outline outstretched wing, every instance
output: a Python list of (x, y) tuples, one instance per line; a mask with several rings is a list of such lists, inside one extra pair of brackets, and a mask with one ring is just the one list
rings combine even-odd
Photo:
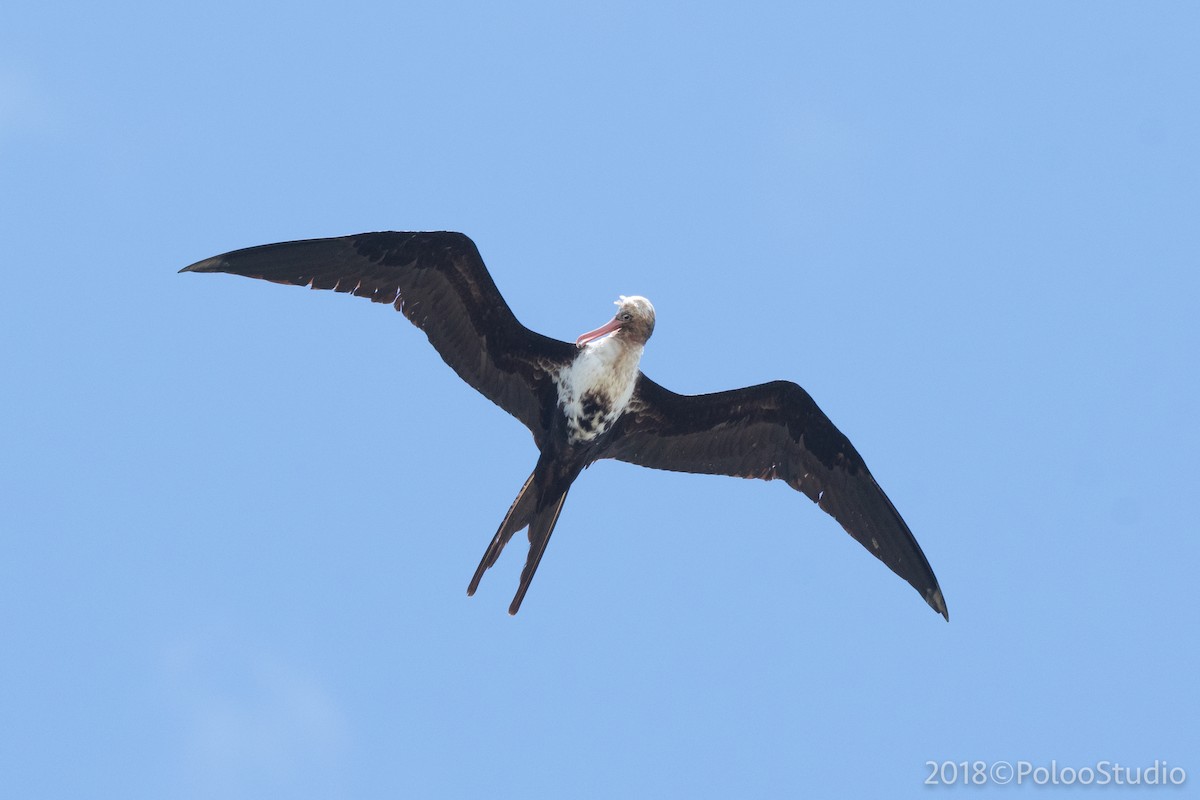
[(607, 456), (650, 468), (771, 480), (779, 478), (809, 497), (843, 526), (859, 543), (920, 592), (929, 605), (948, 619), (948, 612), (935, 576), (910, 530), (868, 470), (861, 456), (801, 387), (791, 382), (779, 381), (727, 392), (693, 396), (675, 394), (641, 375), (630, 405), (614, 430), (614, 442)]
[(287, 242), (237, 250), (192, 264), (180, 272), (224, 272), (281, 283), (345, 292), (393, 305), (424, 332), (443, 359), (466, 382), (526, 425), (538, 439), (545, 426), (541, 417), (547, 407), (553, 408), (554, 389), (550, 373), (573, 357), (574, 346), (536, 333), (520, 324), (497, 289), (470, 237), (456, 232), (379, 232), (332, 238)]

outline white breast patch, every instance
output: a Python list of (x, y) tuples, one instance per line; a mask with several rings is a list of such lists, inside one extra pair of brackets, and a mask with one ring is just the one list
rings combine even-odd
[(632, 396), (639, 372), (638, 368), (644, 347), (609, 336), (586, 345), (571, 364), (562, 370), (557, 377), (558, 403), (567, 419), (568, 431), (571, 441), (590, 441), (607, 431), (626, 409)]

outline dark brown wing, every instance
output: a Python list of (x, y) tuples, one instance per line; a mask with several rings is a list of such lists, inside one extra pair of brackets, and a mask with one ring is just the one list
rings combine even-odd
[(782, 381), (708, 395), (688, 396), (673, 393), (641, 375), (629, 408), (614, 430), (614, 441), (606, 455), (631, 463), (659, 469), (770, 480), (780, 478), (809, 497), (834, 518), (864, 547), (920, 592), (930, 606), (948, 619), (948, 613), (938, 582), (912, 533), (867, 469), (862, 457), (798, 384)]
[(465, 234), (450, 232), (382, 232), (266, 245), (234, 251), (195, 263), (180, 271), (229, 273), (276, 282), (346, 292), (393, 305), (425, 333), (442, 358), (463, 380), (528, 426), (539, 443), (545, 426), (542, 415), (553, 408), (555, 392), (549, 371), (570, 361), (576, 349), (571, 345), (530, 331), (518, 322), (491, 279), (474, 243)]

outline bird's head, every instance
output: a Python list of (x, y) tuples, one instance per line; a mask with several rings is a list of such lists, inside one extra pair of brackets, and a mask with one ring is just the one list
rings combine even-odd
[(640, 296), (621, 296), (614, 304), (618, 306), (618, 311), (610, 321), (599, 328), (583, 334), (577, 338), (576, 344), (580, 349), (591, 342), (611, 334), (638, 345), (644, 345), (653, 333), (655, 322), (655, 311), (649, 300)]

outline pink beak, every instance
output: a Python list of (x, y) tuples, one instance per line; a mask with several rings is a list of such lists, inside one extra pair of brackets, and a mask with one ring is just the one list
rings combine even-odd
[(615, 317), (604, 325), (592, 331), (583, 334), (578, 337), (576, 341), (576, 347), (581, 348), (593, 341), (611, 333), (621, 328), (622, 322)]

